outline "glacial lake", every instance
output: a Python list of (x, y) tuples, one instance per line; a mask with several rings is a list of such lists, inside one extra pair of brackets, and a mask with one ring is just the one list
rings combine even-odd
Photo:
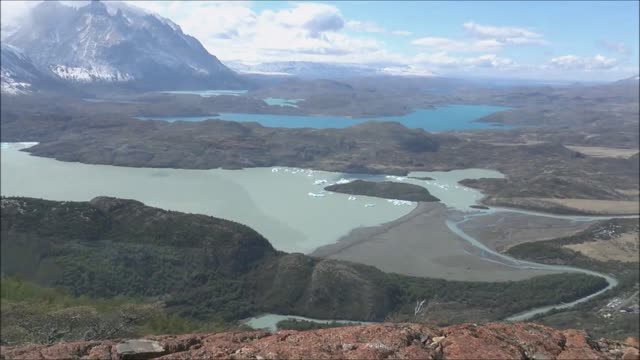
[[(378, 225), (404, 216), (416, 207), (415, 203), (323, 192), (322, 188), (329, 184), (359, 178), (417, 183), (427, 188), (455, 213), (467, 212), (461, 220), (445, 220), (450, 233), (437, 235), (437, 229), (424, 222), (415, 240), (427, 246), (421, 252), (414, 244), (397, 242), (407, 237), (392, 235), (393, 247), (382, 254), (386, 258), (401, 255), (397, 250), (407, 247), (411, 254), (433, 264), (434, 270), (415, 275), (457, 279), (447, 275), (447, 271), (461, 268), (480, 276), (476, 281), (517, 280), (545, 273), (564, 272), (580, 272), (606, 277), (610, 288), (617, 284), (617, 280), (606, 275), (570, 267), (538, 264), (514, 259), (490, 249), (461, 230), (458, 225), (467, 219), (482, 214), (467, 208), (482, 196), (479, 192), (459, 185), (457, 181), (464, 178), (501, 177), (500, 173), (478, 169), (443, 172), (423, 172), (409, 174), (415, 176), (430, 176), (433, 180), (411, 179), (407, 177), (354, 175), (281, 167), (238, 170), (194, 170), (133, 168), (65, 162), (32, 156), (20, 150), (36, 143), (1, 143), (0, 154), (1, 195), (6, 196), (24, 196), (65, 201), (86, 201), (96, 196), (106, 195), (139, 200), (151, 206), (191, 213), (206, 214), (241, 222), (259, 231), (279, 250), (309, 253), (319, 246), (331, 244), (356, 227)], [(328, 321), (284, 315), (265, 314), (247, 320), (247, 324), (255, 328), (274, 328), (278, 321), (288, 318), (321, 322)], [(511, 320), (524, 319), (552, 308), (547, 306), (512, 316)], [(561, 306), (568, 307), (596, 296), (606, 289)], [(438, 252), (445, 262), (426, 259)], [(593, 217), (567, 217), (577, 221), (591, 221)], [(404, 255), (397, 260), (406, 262), (408, 257)], [(488, 272), (487, 266), (499, 266)], [(465, 274), (463, 280), (473, 280)]]
[(298, 107), (297, 103), (305, 100), (303, 99), (295, 99), (277, 98), (269, 97), (263, 99), (264, 102), (271, 106), (279, 106)]
[(190, 213), (206, 214), (239, 222), (252, 227), (266, 237), (278, 250), (308, 253), (320, 246), (334, 243), (355, 228), (376, 225), (396, 219), (407, 214), (416, 207), (415, 203), (334, 193), (322, 191), (325, 186), (342, 180), (360, 178), (379, 180), (407, 181), (425, 186), (451, 208), (463, 211), (471, 211), (468, 207), (483, 196), (478, 191), (460, 186), (456, 182), (462, 178), (502, 176), (495, 172), (477, 169), (419, 174), (434, 177), (434, 181), (415, 180), (406, 178), (346, 174), (289, 168), (255, 168), (240, 170), (200, 170), (137, 168), (64, 162), (48, 158), (36, 157), (18, 150), (32, 145), (25, 143), (3, 143), (0, 157), (1, 171), (1, 195), (6, 196), (24, 196), (65, 201), (87, 201), (97, 196), (110, 196), (139, 200), (150, 206)]
[(372, 322), (342, 320), (329, 320), (317, 319), (299, 316), (291, 315), (265, 314), (259, 316), (253, 317), (242, 322), (252, 328), (258, 330), (265, 330), (275, 332), (278, 330), (277, 324), (281, 321), (290, 320), (307, 321), (322, 324), (328, 324), (333, 322), (341, 324), (351, 324), (355, 325), (364, 324), (371, 324)]
[(406, 115), (369, 118), (355, 118), (340, 116), (277, 115), (271, 114), (222, 113), (218, 115), (200, 116), (154, 117), (137, 117), (142, 120), (161, 120), (170, 122), (181, 121), (202, 121), (216, 118), (230, 121), (247, 122), (256, 122), (266, 127), (303, 128), (344, 128), (370, 121), (393, 121), (398, 122), (409, 128), (420, 128), (433, 132), (457, 130), (484, 129), (508, 129), (509, 127), (491, 123), (475, 122), (473, 121), (494, 113), (510, 109), (505, 107), (484, 105), (452, 105), (429, 109), (420, 109)]

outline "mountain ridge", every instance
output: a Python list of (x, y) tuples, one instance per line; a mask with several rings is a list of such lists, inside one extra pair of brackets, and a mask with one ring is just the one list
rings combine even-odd
[(20, 26), (2, 41), (21, 49), (42, 72), (48, 73), (57, 78), (80, 86), (94, 83), (124, 86), (145, 90), (151, 89), (212, 88), (246, 88), (247, 81), (228, 68), (206, 50), (198, 40), (191, 36), (183, 33), (181, 28), (170, 20), (124, 4), (111, 5), (95, 0), (77, 9), (55, 1), (45, 1), (35, 6)]
[(438, 298), (442, 302), (456, 302), (465, 307), (483, 309), (481, 317), (464, 318), (468, 321), (483, 319), (497, 320), (533, 307), (574, 299), (606, 286), (604, 279), (581, 274), (552, 274), (512, 283), (480, 283), (413, 277), (383, 272), (375, 267), (344, 261), (312, 257), (298, 253), (284, 253), (273, 248), (269, 241), (247, 226), (234, 222), (204, 215), (188, 214), (149, 207), (137, 201), (105, 197), (99, 197), (87, 202), (54, 201), (29, 198), (3, 197), (0, 203), (2, 227), (2, 273), (44, 286), (68, 289), (72, 295), (94, 298), (112, 298), (116, 296), (128, 296), (143, 299), (160, 299), (171, 313), (189, 319), (234, 321), (263, 313), (291, 314), (324, 319), (370, 320), (381, 321), (390, 315), (403, 320), (414, 316), (414, 300)]

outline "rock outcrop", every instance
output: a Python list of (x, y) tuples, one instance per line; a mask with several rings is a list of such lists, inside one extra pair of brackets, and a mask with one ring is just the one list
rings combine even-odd
[(293, 331), (281, 331), (274, 334), (260, 331), (250, 332), (233, 332), (202, 335), (154, 336), (145, 340), (154, 344), (154, 349), (162, 349), (162, 352), (150, 352), (145, 349), (139, 358), (129, 350), (125, 355), (118, 352), (126, 341), (92, 341), (0, 348), (0, 359), (50, 359), (54, 358), (109, 359), (133, 358), (176, 359), (228, 358), (235, 359), (278, 359), (297, 358), (330, 359), (371, 359), (394, 358), (425, 359), (638, 359), (638, 340), (631, 338), (624, 342), (603, 339), (595, 340), (583, 331), (575, 330), (558, 330), (531, 323), (505, 323), (469, 324), (438, 328), (415, 324), (395, 324), (387, 323), (299, 332)]

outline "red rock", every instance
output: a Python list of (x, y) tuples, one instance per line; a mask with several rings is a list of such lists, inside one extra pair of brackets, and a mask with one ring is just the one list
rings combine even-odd
[(633, 347), (628, 347), (630, 348), (625, 349), (621, 359), (624, 360), (640, 360), (640, 353), (638, 349)]
[(637, 349), (640, 348), (640, 343), (638, 339), (639, 338), (629, 337), (625, 339), (625, 344), (632, 347), (637, 348)]
[[(166, 354), (155, 359), (193, 359), (198, 358), (223, 359), (281, 359), (302, 358), (325, 359), (371, 359), (394, 358), (419, 359), (524, 359), (528, 358), (543, 359), (638, 359), (638, 350), (628, 341), (624, 343), (603, 339), (597, 343), (591, 340), (584, 331), (572, 330), (559, 330), (531, 323), (490, 323), (479, 325), (469, 324), (438, 328), (417, 324), (403, 324), (386, 323), (371, 325), (317, 330), (300, 332), (292, 331), (283, 331), (273, 334), (261, 331), (169, 336), (150, 336), (146, 338), (160, 342)], [(88, 359), (117, 359), (115, 348), (119, 341), (88, 341), (82, 342), (59, 343), (52, 345), (30, 345), (19, 347), (0, 347), (0, 359), (56, 359), (65, 358)]]
[(597, 352), (587, 338), (587, 334), (583, 331), (573, 330), (566, 330), (562, 332), (566, 338), (565, 349), (557, 358), (560, 359), (601, 359), (602, 355)]

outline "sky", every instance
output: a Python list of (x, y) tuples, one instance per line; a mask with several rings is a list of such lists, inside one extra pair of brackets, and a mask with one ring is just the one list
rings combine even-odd
[[(451, 1), (339, 1), (335, 2), (243, 1), (219, 2), (205, 1), (124, 1), (170, 19), (181, 27), (184, 32), (199, 39), (209, 52), (225, 62), (257, 63), (275, 61), (310, 61), (340, 63), (371, 64), (399, 74), (432, 74), (454, 76), (590, 81), (616, 80), (638, 74), (639, 52), (639, 1), (519, 1), (515, 2)], [(37, 2), (1, 1), (3, 30), (19, 23), (20, 17)]]

